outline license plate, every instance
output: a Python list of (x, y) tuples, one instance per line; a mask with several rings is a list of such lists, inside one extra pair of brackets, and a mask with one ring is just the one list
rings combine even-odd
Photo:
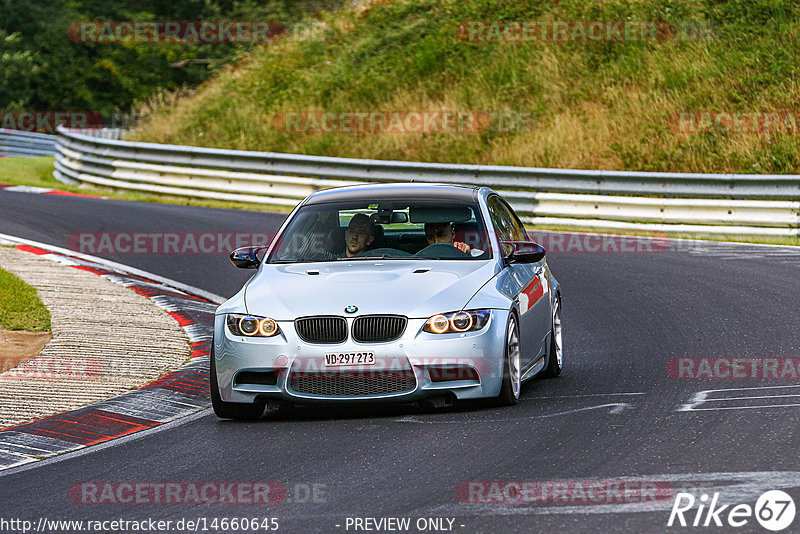
[(331, 367), (338, 366), (375, 365), (375, 357), (373, 352), (347, 352), (343, 353), (325, 353), (325, 366)]

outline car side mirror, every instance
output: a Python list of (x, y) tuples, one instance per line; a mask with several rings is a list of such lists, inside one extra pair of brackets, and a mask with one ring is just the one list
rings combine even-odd
[(264, 247), (254, 246), (247, 247), (236, 248), (230, 255), (230, 260), (235, 267), (245, 269), (257, 269), (261, 263), (261, 259), (259, 259), (257, 253)]
[(531, 241), (503, 241), (502, 244), (510, 247), (510, 251), (504, 258), (510, 263), (535, 263), (540, 261), (546, 256), (546, 250), (540, 245)]

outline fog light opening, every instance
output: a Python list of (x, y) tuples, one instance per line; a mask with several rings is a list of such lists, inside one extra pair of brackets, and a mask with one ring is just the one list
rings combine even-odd
[(234, 380), (234, 386), (247, 385), (271, 385), (273, 386), (277, 384), (277, 373), (274, 371), (242, 371), (237, 374)]
[(466, 380), (479, 382), (479, 376), (476, 369), (470, 366), (460, 365), (452, 365), (450, 366), (437, 366), (429, 367), (428, 369), (431, 382), (437, 383), (441, 382)]

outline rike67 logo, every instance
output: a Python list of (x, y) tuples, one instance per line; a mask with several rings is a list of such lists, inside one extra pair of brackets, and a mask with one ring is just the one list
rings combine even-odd
[(736, 528), (749, 524), (753, 518), (765, 529), (775, 532), (786, 529), (793, 522), (796, 512), (795, 504), (791, 496), (781, 490), (770, 490), (759, 496), (754, 508), (747, 504), (732, 504), (718, 505), (720, 493), (714, 493), (710, 501), (708, 494), (703, 494), (697, 500), (692, 493), (677, 492), (667, 525), (668, 527), (677, 526), (709, 527), (710, 526)]

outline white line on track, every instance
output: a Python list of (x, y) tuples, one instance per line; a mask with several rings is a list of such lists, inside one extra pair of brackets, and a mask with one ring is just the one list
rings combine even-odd
[(775, 395), (753, 396), (737, 397), (717, 398), (707, 399), (706, 402), (728, 401), (737, 400), (750, 400), (755, 399), (778, 398), (783, 398), (800, 397), (800, 394), (788, 394), (786, 395)]
[(800, 408), (800, 402), (795, 404), (772, 404), (768, 405), (746, 406), (723, 407), (705, 408), (694, 408), (682, 410), (677, 410), (680, 411), (686, 412), (705, 411), (737, 410), (751, 409), (772, 408), (792, 407), (795, 408)]
[(675, 411), (682, 412), (705, 411), (734, 410), (745, 409), (800, 407), (800, 403), (788, 404), (774, 404), (731, 406), (699, 407), (713, 402), (730, 401), (741, 401), (765, 399), (772, 399), (779, 400), (800, 397), (800, 395), (790, 393), (782, 394), (777, 392), (773, 395), (750, 396), (739, 396), (713, 397), (712, 394), (717, 393), (729, 394), (733, 392), (761, 392), (768, 393), (773, 390), (788, 389), (797, 391), (791, 388), (800, 388), (800, 385), (785, 385), (781, 386), (767, 386), (740, 388), (735, 388), (704, 390), (694, 393), (688, 402), (678, 407)]

